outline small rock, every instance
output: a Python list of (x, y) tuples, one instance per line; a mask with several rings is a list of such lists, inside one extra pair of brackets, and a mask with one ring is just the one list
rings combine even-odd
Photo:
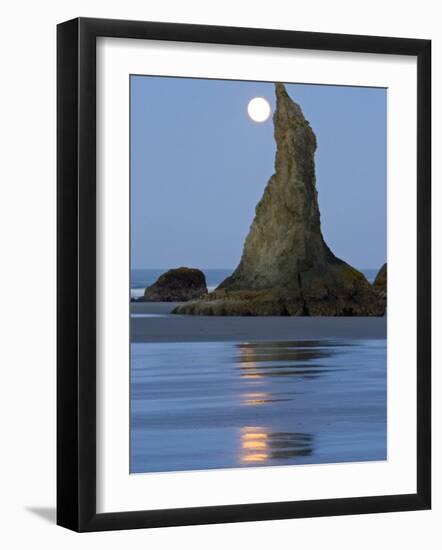
[(159, 277), (155, 283), (145, 289), (143, 301), (148, 302), (183, 302), (197, 299), (208, 293), (204, 274), (201, 270), (193, 268), (182, 267), (174, 269), (170, 269)]

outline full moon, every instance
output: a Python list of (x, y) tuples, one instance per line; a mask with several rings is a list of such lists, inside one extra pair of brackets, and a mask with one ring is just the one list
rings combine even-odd
[(261, 97), (256, 97), (249, 101), (247, 109), (249, 117), (256, 122), (262, 122), (266, 121), (269, 117), (271, 112), (271, 108), (269, 102), (265, 99)]

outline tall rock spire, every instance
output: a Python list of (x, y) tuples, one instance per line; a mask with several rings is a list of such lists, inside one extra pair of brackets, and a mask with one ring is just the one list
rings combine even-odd
[(316, 138), (299, 105), (290, 99), (283, 84), (276, 84), (276, 108), (273, 119), (274, 123), (274, 135), (276, 143), (275, 172), (268, 182), (263, 195), (256, 208), (256, 215), (246, 239), (240, 264), (232, 275), (221, 284), (219, 288), (232, 289), (256, 289), (282, 287), (290, 288), (299, 286), (298, 274), (330, 261), (337, 261), (326, 245), (322, 236), (320, 225), (320, 217), (316, 187), (314, 156), (316, 148)]
[(246, 239), (240, 263), (231, 276), (224, 280), (215, 292), (196, 302), (187, 303), (179, 308), (179, 313), (195, 313), (261, 315), (383, 315), (383, 307), (371, 286), (361, 273), (335, 256), (325, 242), (321, 231), (314, 159), (316, 147), (316, 138), (299, 105), (290, 98), (283, 84), (277, 83), (276, 87), (276, 109), (273, 117), (276, 146), (275, 172), (271, 177), (257, 206), (255, 216)]

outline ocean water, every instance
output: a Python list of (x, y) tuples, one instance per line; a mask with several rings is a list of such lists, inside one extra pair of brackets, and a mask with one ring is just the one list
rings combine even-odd
[(387, 456), (386, 425), (386, 340), (308, 340), (300, 341), (149, 343), (131, 343), (131, 443), (130, 468), (132, 473), (247, 467), (385, 460)]
[[(168, 270), (166, 269), (131, 269), (131, 297), (137, 298), (144, 294), (144, 289), (155, 282), (161, 274)], [(208, 290), (210, 291), (217, 287), (221, 282), (233, 272), (233, 269), (203, 269), (206, 279)], [(373, 281), (379, 269), (360, 269), (371, 283)]]

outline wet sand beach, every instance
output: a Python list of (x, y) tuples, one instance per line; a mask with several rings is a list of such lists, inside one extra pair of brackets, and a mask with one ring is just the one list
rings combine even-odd
[(169, 315), (178, 303), (131, 303), (131, 342), (193, 342), (226, 341), (269, 340), (297, 340), (330, 338), (361, 339), (386, 339), (386, 317), (242, 317)]
[(170, 315), (176, 303), (131, 303), (131, 473), (327, 463), (386, 459), (386, 318), (371, 317), (229, 317)]

